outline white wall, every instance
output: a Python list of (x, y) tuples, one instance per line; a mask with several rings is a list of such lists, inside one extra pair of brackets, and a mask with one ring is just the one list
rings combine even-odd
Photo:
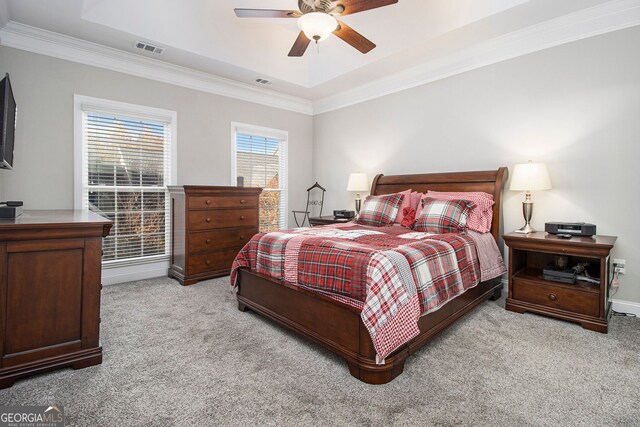
[(309, 116), (193, 90), (0, 46), (0, 73), (9, 72), (18, 108), (14, 170), (0, 172), (0, 195), (9, 199), (24, 200), (26, 209), (73, 209), (73, 95), (77, 94), (177, 111), (178, 121), (178, 184), (230, 185), (230, 138), (232, 121), (285, 130), (289, 132), (289, 209), (303, 208), (306, 201), (306, 188), (312, 184), (311, 167), (312, 118)]
[(9, 2), (7, 1), (1, 1), (0, 4), (0, 28), (4, 26), (9, 20)]
[[(547, 162), (554, 189), (532, 194), (535, 204), (532, 225), (543, 230), (545, 221), (585, 221), (597, 224), (598, 233), (619, 236), (613, 256), (627, 259), (627, 275), (623, 277), (616, 299), (640, 302), (640, 229), (638, 225), (640, 168), (640, 29), (635, 27), (528, 55), (315, 117), (313, 159), (314, 179), (327, 188), (327, 209), (353, 208), (353, 195), (345, 191), (349, 172), (366, 171), (371, 180), (376, 173), (395, 174), (493, 169), (533, 160)], [(504, 194), (504, 231), (514, 230), (522, 225), (521, 203), (524, 193), (508, 191), (508, 181)]]

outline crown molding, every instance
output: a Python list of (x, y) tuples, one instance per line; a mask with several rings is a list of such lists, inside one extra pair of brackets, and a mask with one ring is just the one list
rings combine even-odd
[(247, 84), (157, 60), (41, 29), (15, 22), (10, 20), (0, 31), (0, 45), (71, 61), (184, 87), (236, 99), (309, 115), (313, 114), (312, 101), (251, 86)]
[(577, 12), (546, 21), (481, 43), (447, 56), (353, 88), (344, 92), (317, 100), (313, 104), (313, 111), (315, 115), (347, 107), (479, 68), (556, 46), (626, 28), (640, 24), (640, 0), (615, 0)]

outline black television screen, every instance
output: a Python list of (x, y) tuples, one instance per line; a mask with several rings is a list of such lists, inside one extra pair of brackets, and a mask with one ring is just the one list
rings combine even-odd
[(13, 95), (8, 72), (4, 78), (0, 83), (0, 136), (0, 168), (7, 169), (12, 169), (13, 165), (14, 143), (16, 119), (16, 103)]

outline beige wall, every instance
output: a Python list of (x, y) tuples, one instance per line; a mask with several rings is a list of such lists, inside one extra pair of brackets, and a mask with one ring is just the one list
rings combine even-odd
[[(640, 168), (640, 28), (636, 27), (554, 48), (483, 68), (350, 107), (316, 116), (314, 120), (314, 179), (327, 188), (328, 209), (353, 208), (353, 195), (345, 191), (349, 172), (366, 171), (371, 180), (376, 173), (393, 174), (493, 169), (531, 160), (547, 162), (554, 188), (548, 191), (534, 193), (533, 225), (542, 230), (546, 220), (595, 222), (599, 234), (618, 235), (614, 256), (627, 259), (627, 275), (622, 277), (617, 299), (640, 302), (640, 229), (638, 225)], [(521, 203), (524, 193), (508, 191), (508, 182), (504, 195), (504, 230), (514, 230), (522, 225)]]
[(193, 90), (0, 46), (0, 73), (10, 73), (18, 109), (14, 170), (0, 172), (0, 196), (25, 201), (25, 209), (73, 209), (73, 97), (77, 94), (177, 111), (178, 123), (178, 184), (230, 185), (230, 138), (232, 121), (289, 131), (289, 210), (303, 208), (306, 201), (306, 188), (313, 183), (311, 172), (312, 134), (312, 118), (309, 116)]

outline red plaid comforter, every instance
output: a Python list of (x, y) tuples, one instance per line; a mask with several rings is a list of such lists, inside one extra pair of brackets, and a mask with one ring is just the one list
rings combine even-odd
[(452, 233), (436, 235), (411, 231), (402, 227), (374, 227), (346, 224), (337, 225), (257, 234), (241, 251), (233, 262), (231, 277), (232, 290), (236, 288), (237, 269), (245, 267), (296, 286), (305, 287), (326, 294), (335, 299), (361, 309), (361, 317), (370, 334), (377, 353), (377, 362), (382, 363), (387, 355), (419, 334), (418, 320), (421, 315), (434, 311), (469, 288), (476, 286), (481, 279), (477, 254), (473, 240), (465, 234)]

